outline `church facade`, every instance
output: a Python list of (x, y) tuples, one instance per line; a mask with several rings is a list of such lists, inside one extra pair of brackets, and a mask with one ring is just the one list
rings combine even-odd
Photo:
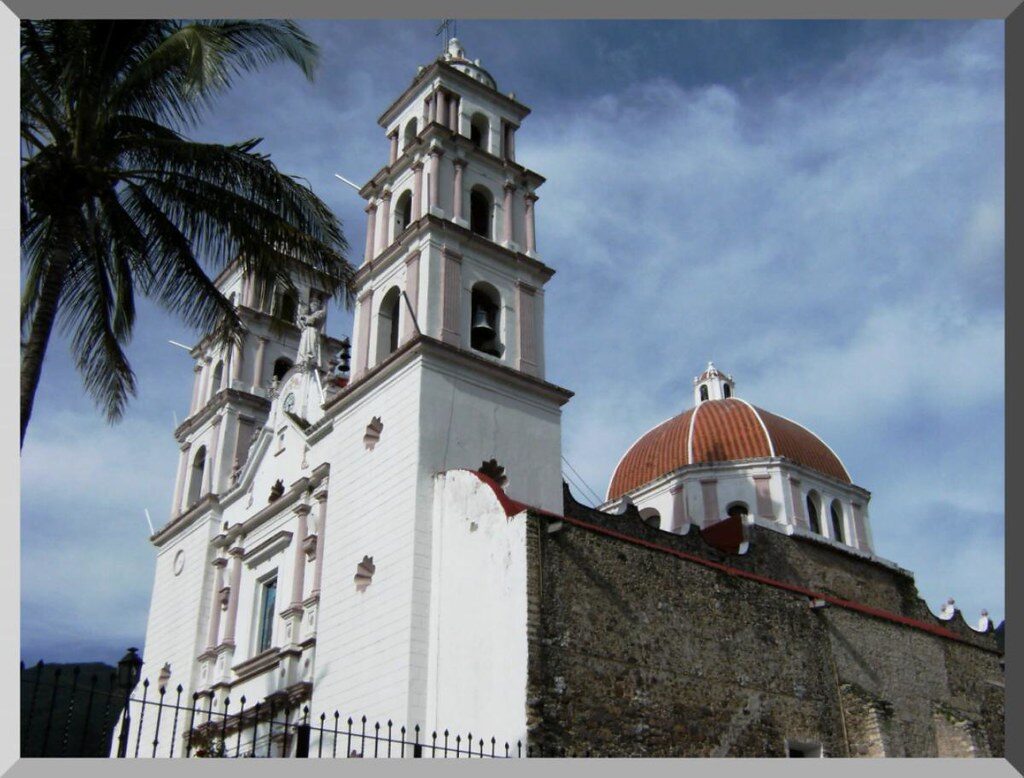
[(231, 264), (215, 281), (237, 304), (246, 337), (227, 346), (208, 336), (194, 347), (195, 381), (189, 417), (174, 431), (181, 453), (170, 519), (152, 538), (158, 557), (144, 653), (146, 666), (214, 710), (229, 699), (400, 722), (423, 728), (486, 732), (556, 752), (601, 755), (998, 755), (1002, 749), (1002, 660), (989, 623), (970, 628), (953, 609), (936, 618), (916, 595), (912, 575), (873, 551), (865, 489), (854, 484), (838, 456), (809, 430), (735, 397), (735, 382), (712, 365), (694, 381), (694, 407), (642, 436), (622, 458), (600, 509), (581, 507), (562, 486), (560, 410), (573, 394), (544, 378), (544, 286), (554, 273), (537, 252), (533, 213), (544, 178), (516, 160), (515, 134), (529, 112), (453, 41), (378, 118), (390, 146), (388, 161), (360, 191), (367, 202), (367, 240), (358, 274), (352, 343), (327, 337), (324, 282), (297, 267), (292, 288), (262, 289)]

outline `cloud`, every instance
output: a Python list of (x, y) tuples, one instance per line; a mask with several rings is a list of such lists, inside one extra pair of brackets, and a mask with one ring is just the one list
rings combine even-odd
[[(717, 83), (686, 87), (660, 76), (571, 104), (563, 113), (533, 117), (519, 144), (523, 161), (548, 176), (538, 208), (540, 249), (559, 272), (547, 291), (550, 378), (578, 392), (565, 416), (565, 454), (592, 487), (602, 494), (620, 454), (646, 429), (691, 405), (691, 381), (710, 357), (737, 376), (741, 396), (808, 424), (834, 446), (863, 485), (877, 491), (872, 514), (881, 552), (897, 561), (915, 559), (923, 576), (989, 594), (984, 605), (1002, 613), (999, 567), (971, 565), (971, 558), (1001, 559), (1002, 455), (957, 456), (957, 479), (926, 477), (937, 462), (970, 448), (964, 434), (983, 436), (991, 452), (1001, 452), (1003, 399), (1002, 32), (995, 26), (977, 25), (950, 36), (892, 41), (857, 52), (778, 93), (750, 95)], [(951, 538), (935, 536), (932, 514), (916, 510), (921, 503), (980, 512), (972, 547), (934, 567), (914, 547), (940, 554)], [(898, 462), (913, 486), (900, 490), (887, 470)]]
[[(563, 415), (563, 452), (591, 487), (602, 495), (620, 455), (647, 429), (692, 404), (692, 379), (710, 358), (736, 376), (741, 397), (809, 425), (835, 448), (859, 483), (872, 491), (871, 516), (880, 553), (913, 570), (933, 609), (952, 594), (972, 620), (981, 606), (1003, 615), (1003, 33), (1001, 22), (901, 24), (474, 22), (459, 36), (500, 82), (535, 109), (517, 136), (518, 159), (547, 177), (537, 208), (539, 250), (557, 274), (545, 291), (548, 378), (577, 392)], [(22, 462), (23, 657), (118, 659), (125, 646), (142, 640), (154, 562), (141, 508), (164, 521), (177, 466), (171, 413), (183, 414), (191, 392), (190, 365), (165, 339), (190, 340), (186, 328), (144, 304), (131, 353), (141, 392), (123, 425), (109, 429), (81, 393), (60, 340), (49, 358)], [(431, 23), (310, 23), (325, 55), (317, 81), (310, 86), (284, 65), (239, 83), (195, 135), (228, 142), (258, 135), (281, 169), (304, 176), (342, 218), (355, 256), (360, 255), (365, 217), (360, 198), (333, 177), (367, 178), (386, 160), (387, 144), (375, 118), (437, 51)], [(331, 334), (346, 333), (351, 316), (331, 312)]]

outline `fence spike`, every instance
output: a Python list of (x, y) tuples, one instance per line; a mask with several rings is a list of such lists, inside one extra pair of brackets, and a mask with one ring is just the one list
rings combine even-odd
[(269, 711), (267, 747), (267, 757), (271, 756), (272, 743), (273, 737), (274, 711), (274, 704), (273, 699), (271, 699)]
[(80, 672), (80, 667), (76, 665), (72, 671), (72, 684), (69, 697), (69, 702), (62, 735), (61, 752), (62, 756), (66, 755), (71, 718), (73, 713), (77, 688), (78, 679)]
[(241, 743), (245, 706), (246, 698), (243, 694), (240, 699), (240, 709), (238, 721), (238, 731), (236, 741), (236, 752), (235, 757), (239, 757)]
[(176, 739), (176, 735), (178, 720), (180, 709), (180, 703), (183, 690), (182, 684), (178, 684), (176, 688), (176, 699), (174, 705), (174, 709), (175, 709), (172, 727), (171, 743), (169, 753), (169, 758), (173, 758)]
[(387, 757), (390, 758), (391, 757), (392, 743), (392, 721), (390, 718), (387, 723), (388, 727), (387, 753)]
[(224, 702), (224, 711), (222, 715), (220, 744), (217, 749), (219, 752), (218, 756), (222, 755), (226, 756), (227, 752), (226, 737), (226, 732), (228, 713), (230, 702), (230, 698), (225, 695)]
[(195, 720), (196, 708), (199, 697), (199, 693), (195, 691), (192, 695), (192, 700), (191, 713), (189, 723), (189, 728), (186, 745), (186, 758), (190, 758), (192, 747), (192, 738), (195, 725)]
[(134, 755), (136, 759), (138, 756), (141, 740), (142, 729), (146, 708), (146, 699), (148, 694), (149, 682), (148, 678), (143, 681), (143, 697), (141, 702), (135, 750)]
[(36, 672), (29, 706), (28, 717), (22, 736), (22, 754), (25, 754), (25, 745), (27, 742), (27, 736), (31, 726), (35, 711), (38, 689), (41, 676), (43, 669), (43, 661), (40, 659), (36, 666)]
[(156, 757), (159, 738), (159, 732), (162, 715), (163, 700), (165, 695), (166, 689), (165, 685), (159, 687), (158, 691), (159, 697), (158, 703), (157, 718), (154, 734), (152, 758)]
[(89, 696), (88, 696), (81, 737), (78, 750), (78, 756), (86, 756), (85, 751), (85, 745), (89, 728), (89, 723), (91, 720), (91, 713), (94, 696), (98, 682), (98, 677), (94, 672), (90, 679)]
[(53, 677), (53, 691), (51, 697), (50, 709), (47, 718), (47, 723), (44, 732), (44, 736), (41, 754), (39, 755), (45, 757), (48, 744), (49, 737), (59, 684), (59, 678), (61, 674), (61, 668), (58, 666), (55, 670)]

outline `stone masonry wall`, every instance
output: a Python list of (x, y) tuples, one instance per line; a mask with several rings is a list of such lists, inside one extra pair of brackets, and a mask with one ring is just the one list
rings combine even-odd
[(747, 554), (726, 554), (710, 546), (696, 530), (682, 537), (647, 527), (637, 515), (609, 516), (578, 505), (567, 494), (565, 515), (632, 537), (746, 571), (916, 619), (957, 632), (968, 644), (834, 605), (813, 609), (808, 598), (565, 522), (551, 534), (552, 518), (532, 514), (529, 536), (530, 660), (528, 699), (531, 744), (542, 752), (624, 756), (786, 756), (788, 747), (821, 746), (826, 756), (875, 756), (1002, 755), (1002, 672), (993, 634), (974, 633), (960, 620), (940, 621), (930, 614), (908, 574), (821, 544), (751, 526)]

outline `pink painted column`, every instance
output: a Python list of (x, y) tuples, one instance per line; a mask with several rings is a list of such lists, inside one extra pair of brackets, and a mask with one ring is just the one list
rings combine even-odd
[(176, 517), (181, 511), (181, 503), (187, 478), (188, 456), (190, 446), (186, 445), (180, 448), (180, 453), (179, 468), (176, 482), (176, 486), (172, 505), (171, 518)]
[(207, 453), (203, 476), (204, 483), (203, 484), (202, 495), (211, 494), (219, 485), (219, 478), (216, 477), (214, 471), (220, 465), (219, 456), (220, 441), (222, 429), (222, 416), (217, 416), (213, 421), (213, 436), (209, 447)]
[(190, 407), (190, 415), (196, 412), (199, 406), (199, 401), (202, 384), (202, 363), (198, 361), (194, 367), (194, 383), (192, 397)]
[(200, 407), (205, 406), (211, 399), (215, 390), (212, 384), (213, 373), (212, 358), (208, 357), (203, 357), (204, 367), (203, 389), (201, 395)]
[(221, 607), (221, 591), (224, 585), (224, 570), (228, 561), (222, 557), (218, 557), (212, 562), (215, 569), (215, 579), (210, 604), (210, 617), (207, 642), (207, 650), (214, 650), (218, 644)]
[(381, 200), (381, 214), (380, 227), (378, 231), (378, 239), (379, 245), (378, 254), (382, 252), (390, 246), (391, 240), (390, 210), (391, 192), (386, 190), (382, 195)]
[(355, 365), (352, 375), (354, 380), (367, 371), (370, 337), (371, 310), (372, 306), (373, 292), (371, 287), (358, 301), (358, 327), (356, 333), (355, 356)]
[(396, 161), (398, 157), (398, 131), (396, 130), (388, 136), (390, 141), (389, 165), (393, 165)]
[(535, 288), (522, 282), (517, 282), (519, 338), (519, 369), (523, 372), (534, 376), (538, 373), (537, 364), (536, 329)]
[(684, 495), (684, 486), (680, 484), (670, 488), (670, 493), (672, 497), (672, 514), (670, 526), (672, 532), (680, 532), (687, 522), (686, 511), (686, 507)]
[(310, 506), (301, 503), (294, 508), (297, 519), (297, 525), (295, 537), (295, 549), (293, 559), (293, 575), (292, 579), (291, 608), (301, 608), (303, 599), (305, 564), (305, 553), (303, 547), (308, 531), (307, 517), (310, 511)]
[(375, 237), (375, 228), (377, 205), (372, 202), (366, 207), (367, 219), (366, 238), (364, 256), (364, 261), (369, 261), (374, 257)]
[(463, 173), (467, 164), (465, 160), (460, 158), (453, 159), (454, 175), (454, 179), (452, 201), (452, 220), (457, 221), (462, 220), (462, 211), (464, 195), (463, 192)]
[(443, 298), (442, 323), (442, 341), (455, 345), (460, 345), (461, 286), (461, 255), (449, 249), (443, 249), (443, 276), (442, 280)]
[(702, 479), (700, 482), (701, 486), (704, 511), (704, 520), (702, 526), (707, 526), (718, 521), (722, 518), (719, 514), (717, 491), (717, 481), (714, 479)]
[(453, 132), (459, 133), (459, 108), (460, 96), (453, 94), (450, 96), (448, 126)]
[(412, 166), (414, 174), (413, 180), (412, 199), (412, 219), (415, 221), (422, 217), (423, 213), (422, 195), (423, 165), (422, 161), (418, 160)]
[(503, 219), (503, 243), (507, 246), (513, 242), (513, 195), (515, 191), (515, 185), (511, 182), (506, 182), (504, 186)]
[(435, 147), (430, 150), (430, 161), (431, 159), (428, 211), (432, 212), (434, 208), (440, 209), (440, 159), (444, 152), (439, 147)]
[(232, 558), (230, 580), (229, 598), (222, 643), (234, 645), (234, 642), (242, 567), (242, 559), (245, 550), (237, 546), (230, 549), (229, 554)]
[(434, 120), (442, 125), (446, 125), (448, 117), (448, 109), (446, 95), (444, 91), (438, 89)]
[(535, 210), (534, 206), (538, 198), (536, 194), (529, 192), (524, 196), (525, 216), (525, 229), (526, 253), (532, 254), (536, 253), (535, 230)]
[(807, 529), (809, 525), (804, 515), (803, 500), (801, 496), (801, 482), (797, 479), (790, 477), (790, 483), (791, 497), (793, 504), (793, 523), (797, 526)]
[(241, 379), (241, 375), (243, 354), (243, 349), (245, 341), (244, 333), (238, 342), (232, 343), (231, 356), (231, 366), (229, 388), (233, 382)]
[(261, 336), (257, 336), (257, 349), (255, 359), (255, 363), (253, 367), (253, 387), (258, 388), (262, 387), (266, 345), (267, 343), (267, 338)]
[(314, 496), (318, 503), (318, 512), (316, 534), (317, 538), (316, 545), (316, 557), (311, 592), (311, 596), (318, 596), (320, 592), (325, 548), (325, 538), (327, 503), (327, 488), (323, 488)]
[(406, 294), (412, 311), (412, 315), (401, 317), (404, 323), (402, 341), (403, 343), (413, 337), (416, 331), (416, 326), (413, 321), (413, 317), (417, 314), (418, 303), (419, 267), (420, 251), (413, 251), (406, 260), (405, 284)]

